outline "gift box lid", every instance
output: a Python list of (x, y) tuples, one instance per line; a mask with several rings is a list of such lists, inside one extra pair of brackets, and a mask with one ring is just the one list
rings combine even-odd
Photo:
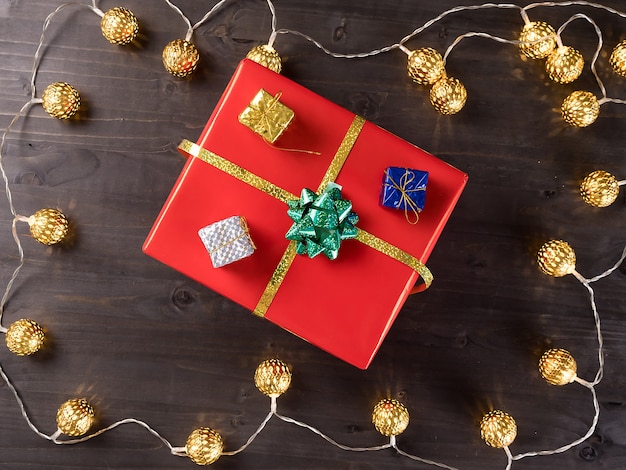
[[(423, 262), (427, 260), (467, 181), (467, 175), (444, 162), (290, 80), (246, 59), (241, 62), (209, 119), (197, 143), (183, 146), (184, 152), (196, 155), (187, 161), (144, 244), (144, 252), (255, 312), (289, 247), (285, 235), (292, 223), (285, 203), (257, 186), (269, 185), (296, 199), (303, 188), (317, 190), (338, 153), (351, 141), (346, 160), (335, 179), (359, 216), (358, 229)], [(342, 242), (338, 258), (333, 261), (321, 256), (311, 259), (299, 255), (292, 259), (263, 316), (269, 320), (357, 367), (367, 368), (418, 278), (417, 271), (356, 239)], [(257, 251), (252, 256), (218, 269), (212, 268), (196, 231), (210, 222), (233, 214), (245, 216)], [(407, 224), (403, 211), (388, 210), (379, 204), (382, 175), (388, 166), (419, 168), (429, 173), (428, 203), (416, 225)], [(261, 88), (280, 98), (280, 102), (294, 111), (294, 118), (275, 143), (271, 145), (237, 119)], [(228, 163), (228, 170), (197, 158), (201, 153)], [(253, 184), (243, 180), (240, 174), (252, 175)], [(359, 133), (354, 133), (354, 123), (360, 124)]]

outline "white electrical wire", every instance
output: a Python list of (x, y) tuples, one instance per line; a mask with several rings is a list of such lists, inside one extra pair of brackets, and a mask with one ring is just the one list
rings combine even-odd
[(203, 17), (203, 18), (196, 23), (192, 25), (189, 19), (187, 18), (179, 7), (175, 5), (169, 0), (164, 0), (173, 10), (179, 14), (187, 26), (188, 30), (185, 39), (186, 41), (190, 41), (194, 31), (208, 20), (213, 14), (216, 11), (229, 0), (221, 0), (208, 11)]
[(546, 450), (529, 452), (512, 456), (512, 460), (520, 460), (527, 457), (553, 455), (564, 452), (580, 444), (592, 436), (595, 431), (599, 418), (600, 411), (594, 384), (588, 382), (577, 377), (574, 380), (587, 388), (591, 391), (594, 409), (594, 415), (591, 426), (585, 435), (578, 439), (568, 444), (553, 450)]
[[(397, 43), (367, 52), (343, 54), (333, 52), (311, 37), (298, 31), (287, 29), (276, 30), (277, 16), (272, 0), (266, 0), (272, 16), (271, 33), (267, 44), (272, 46), (278, 34), (291, 34), (302, 37), (332, 57), (352, 59), (367, 57), (397, 49), (410, 53), (404, 44), (414, 37), (445, 17), (456, 12), (494, 8), (519, 10), (525, 23), (529, 21), (527, 11), (534, 8), (577, 5), (599, 8), (626, 18), (626, 14), (604, 5), (585, 1), (549, 2), (534, 3), (523, 7), (512, 4), (487, 3), (476, 5), (454, 7), (431, 19), (404, 37)], [(16, 221), (27, 222), (28, 218), (18, 214), (14, 206), (8, 178), (2, 161), (7, 135), (19, 118), (25, 115), (33, 104), (39, 104), (43, 101), (36, 97), (35, 82), (42, 55), (45, 33), (55, 15), (70, 6), (85, 7), (102, 17), (104, 13), (96, 6), (96, 0), (92, 0), (91, 5), (74, 2), (63, 3), (46, 17), (38, 46), (35, 52), (31, 77), (31, 98), (13, 118), (2, 134), (0, 142), (0, 173), (5, 185), (5, 194), (13, 217), (12, 234), (18, 250), (19, 262), (10, 279), (0, 302), (0, 331), (7, 333), (7, 329), (1, 325), (3, 311), (13, 284), (24, 263), (24, 254), (16, 229)], [(553, 450), (530, 452), (513, 456), (508, 447), (504, 448), (508, 461), (506, 470), (510, 470), (512, 462), (530, 456), (549, 455), (563, 452), (583, 442), (594, 433), (599, 417), (599, 404), (594, 386), (602, 380), (604, 369), (603, 341), (599, 317), (591, 284), (615, 271), (626, 258), (626, 247), (620, 259), (612, 268), (588, 280), (574, 270), (574, 275), (588, 290), (597, 332), (599, 368), (592, 383), (576, 377), (576, 381), (591, 390), (595, 413), (590, 428), (584, 436), (571, 443)], [(235, 450), (221, 453), (228, 456), (235, 455), (247, 449), (274, 416), (283, 421), (309, 430), (340, 449), (354, 452), (377, 451), (393, 448), (398, 454), (410, 459), (449, 470), (458, 470), (453, 467), (406, 453), (397, 447), (396, 436), (391, 436), (389, 443), (371, 447), (351, 447), (339, 443), (310, 425), (278, 413), (276, 398), (272, 398), (270, 411), (255, 431), (242, 446)], [(0, 365), (0, 375), (15, 398), (21, 413), (29, 427), (40, 437), (60, 445), (69, 445), (84, 442), (125, 424), (137, 424), (159, 439), (175, 456), (187, 456), (185, 447), (175, 447), (145, 422), (132, 418), (123, 419), (93, 433), (76, 439), (59, 440), (61, 433), (58, 429), (51, 435), (44, 434), (34, 425), (18, 392)], [(567, 26), (576, 19), (584, 19), (593, 26), (598, 37), (598, 46), (591, 62), (591, 69), (602, 92), (600, 103), (609, 102), (626, 104), (626, 100), (607, 98), (605, 88), (595, 68), (602, 45), (602, 34), (596, 23), (584, 13), (572, 15), (557, 31), (558, 40)], [(206, 13), (202, 19), (193, 25), (180, 9), (168, 0), (163, 0), (175, 11), (181, 15), (188, 28), (186, 40), (190, 40), (194, 31), (208, 20), (227, 0), (221, 0)], [(453, 48), (466, 38), (481, 37), (508, 44), (519, 44), (520, 41), (505, 39), (482, 32), (468, 32), (456, 38), (443, 55), (445, 61)], [(617, 184), (626, 185), (626, 179)]]

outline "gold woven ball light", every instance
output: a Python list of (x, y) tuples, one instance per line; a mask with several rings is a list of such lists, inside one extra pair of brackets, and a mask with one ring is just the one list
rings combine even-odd
[(65, 215), (59, 210), (52, 208), (45, 208), (38, 211), (28, 219), (31, 234), (36, 241), (46, 245), (53, 245), (62, 242), (68, 234), (69, 230), (69, 222)]
[(519, 38), (520, 43), (519, 47), (521, 52), (526, 56), (532, 59), (541, 59), (545, 58), (553, 51), (556, 46), (556, 32), (553, 27), (543, 21), (528, 22), (523, 28)]
[(162, 59), (165, 69), (171, 74), (177, 77), (183, 78), (191, 74), (196, 70), (200, 57), (197, 48), (189, 41), (182, 39), (175, 39), (166, 45), (162, 54)]
[(507, 413), (500, 410), (492, 410), (483, 416), (480, 425), (481, 438), (491, 447), (500, 448), (508, 447), (514, 440), (517, 434), (517, 427), (514, 419)]
[(435, 109), (442, 114), (447, 115), (451, 115), (460, 111), (465, 105), (467, 98), (467, 92), (465, 87), (458, 79), (444, 76), (434, 83), (430, 91), (430, 100)]
[(221, 435), (213, 429), (203, 427), (194, 430), (188, 437), (186, 442), (185, 451), (192, 461), (198, 465), (209, 465), (218, 460), (222, 453), (223, 449), (223, 441)]
[(580, 186), (580, 192), (583, 199), (587, 204), (597, 207), (606, 207), (612, 204), (617, 198), (619, 194), (619, 182), (613, 175), (603, 170), (598, 170), (591, 173), (584, 178)]
[(254, 379), (256, 387), (265, 395), (271, 397), (278, 397), (288, 389), (290, 385), (292, 375), (289, 366), (283, 361), (276, 359), (270, 359), (262, 362), (257, 368), (255, 372)]
[(51, 116), (58, 119), (68, 119), (75, 115), (79, 109), (81, 101), (79, 93), (74, 87), (67, 83), (63, 82), (55, 82), (46, 87), (42, 95), (42, 105), (45, 111)]
[(442, 56), (435, 49), (426, 47), (418, 49), (411, 52), (408, 57), (407, 72), (410, 78), (417, 83), (421, 85), (432, 85), (445, 75), (445, 68)]
[(5, 338), (7, 347), (11, 352), (19, 356), (24, 356), (33, 354), (41, 348), (44, 342), (45, 336), (44, 332), (41, 326), (34, 321), (27, 319), (20, 319), (11, 324), (8, 329)]
[(120, 45), (127, 45), (135, 39), (139, 30), (139, 24), (135, 15), (128, 9), (121, 7), (116, 7), (105, 12), (101, 20), (101, 30), (103, 35), (110, 43)]
[(561, 84), (571, 83), (579, 77), (583, 70), (584, 66), (584, 59), (581, 53), (577, 50), (569, 46), (562, 46), (553, 50), (546, 59), (545, 69), (550, 79)]
[(626, 77), (626, 39), (617, 44), (613, 50), (609, 59), (609, 63), (615, 73)]
[(93, 407), (83, 398), (75, 398), (67, 401), (60, 406), (57, 413), (56, 418), (57, 425), (59, 430), (66, 435), (74, 437), (81, 436), (87, 433), (95, 421), (95, 413)]
[(374, 406), (372, 417), (372, 421), (377, 431), (386, 436), (395, 436), (400, 434), (405, 431), (409, 423), (409, 413), (406, 407), (400, 402), (394, 399), (383, 399)]
[(561, 106), (561, 111), (563, 119), (569, 124), (575, 127), (585, 127), (593, 123), (598, 118), (600, 110), (600, 105), (598, 100), (593, 93), (586, 91), (575, 91), (566, 97)]
[(542, 245), (538, 253), (537, 258), (539, 267), (545, 274), (556, 277), (560, 277), (571, 274), (575, 271), (576, 257), (573, 248), (566, 242), (562, 240), (550, 240)]
[(282, 69), (282, 62), (280, 57), (276, 50), (271, 46), (266, 44), (264, 45), (260, 45), (255, 47), (249, 51), (246, 57), (251, 60), (277, 73), (280, 73)]
[(577, 366), (576, 362), (571, 354), (567, 350), (559, 348), (553, 348), (544, 352), (539, 362), (539, 370), (543, 378), (552, 385), (565, 385), (573, 382), (576, 378)]

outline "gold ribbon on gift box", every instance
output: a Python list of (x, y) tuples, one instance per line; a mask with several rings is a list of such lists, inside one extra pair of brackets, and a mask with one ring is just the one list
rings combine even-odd
[(285, 148), (274, 146), (275, 142), (284, 132), (293, 120), (295, 115), (292, 109), (281, 103), (279, 99), (283, 95), (280, 91), (273, 96), (261, 88), (246, 108), (242, 111), (238, 117), (238, 121), (245, 126), (261, 137), (265, 143), (279, 150), (317, 155), (321, 155), (317, 151), (302, 149)]
[[(237, 179), (287, 204), (288, 201), (300, 199), (297, 196), (286, 190), (202, 147), (188, 140), (183, 140), (178, 148), (184, 152), (198, 158)], [(408, 266), (420, 275), (424, 284), (412, 291), (417, 292), (428, 288), (433, 280), (432, 273), (421, 261), (397, 247), (359, 228), (356, 240)], [(327, 170), (317, 190), (318, 194), (325, 189), (328, 184), (335, 181), (356, 141), (365, 123), (364, 119), (357, 115), (346, 133)], [(291, 241), (288, 245), (255, 309), (254, 314), (262, 317), (266, 314), (288, 271), (296, 255), (296, 242)]]
[(280, 92), (273, 96), (268, 93), (263, 89), (260, 89), (248, 106), (238, 117), (239, 122), (258, 134), (266, 141), (273, 144), (277, 140), (294, 118), (294, 112), (278, 100), (283, 93)]
[[(425, 185), (412, 189), (406, 189), (415, 180), (415, 174), (409, 172), (409, 169), (405, 169), (405, 172), (397, 183), (390, 175), (388, 169), (385, 170), (386, 180), (390, 182), (384, 184), (385, 187), (390, 187), (396, 190), (401, 195), (398, 207), (404, 207), (405, 218), (407, 222), (413, 225), (417, 224), (421, 210), (417, 204), (411, 197), (409, 193), (412, 193), (420, 191), (425, 191)], [(415, 216), (414, 220), (411, 219), (410, 214), (411, 213)]]

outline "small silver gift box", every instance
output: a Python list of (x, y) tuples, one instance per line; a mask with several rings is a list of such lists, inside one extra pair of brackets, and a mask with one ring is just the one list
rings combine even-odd
[(250, 237), (249, 232), (245, 218), (238, 216), (232, 216), (202, 228), (198, 233), (210, 256), (214, 268), (218, 268), (233, 262), (252, 255), (256, 247)]

